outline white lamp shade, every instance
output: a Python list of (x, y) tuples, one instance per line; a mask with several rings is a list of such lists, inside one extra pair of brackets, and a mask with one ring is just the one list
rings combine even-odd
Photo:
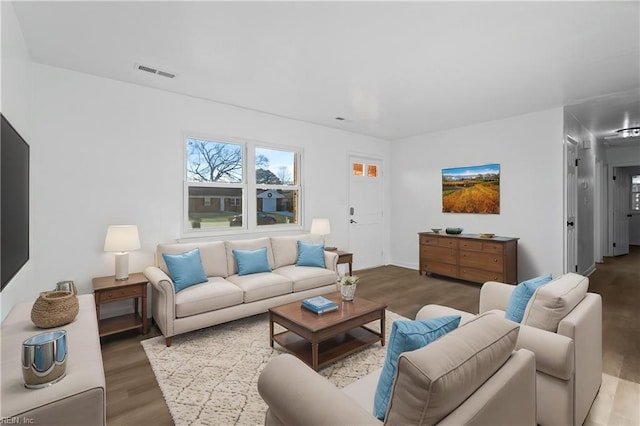
[(109, 252), (123, 252), (140, 249), (140, 243), (138, 229), (136, 225), (115, 225), (113, 226), (109, 226), (105, 240), (104, 247), (104, 251)]
[(310, 231), (311, 234), (320, 235), (324, 236), (330, 234), (331, 232), (329, 219), (325, 218), (313, 218)]

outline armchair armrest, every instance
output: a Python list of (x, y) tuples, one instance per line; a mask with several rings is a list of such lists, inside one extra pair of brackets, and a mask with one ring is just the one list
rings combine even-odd
[(331, 426), (339, 424), (368, 425), (382, 425), (379, 421), (331, 383), (292, 355), (284, 354), (271, 359), (258, 378), (258, 391), (269, 408), (265, 421), (266, 424), (319, 426), (324, 425)]
[(587, 293), (584, 299), (567, 315), (560, 321), (557, 333), (573, 339), (575, 350), (575, 380), (576, 422), (584, 421), (601, 384), (602, 378), (602, 300), (599, 294)]
[(548, 331), (525, 325), (521, 325), (516, 345), (516, 349), (522, 348), (530, 350), (535, 354), (536, 366), (536, 370), (540, 371), (557, 378), (564, 380), (569, 380), (574, 374), (574, 351), (575, 351), (573, 339)]
[(337, 271), (337, 267), (338, 255), (336, 252), (328, 251), (325, 250), (324, 252), (325, 268), (333, 271)]
[(495, 309), (505, 311), (512, 293), (515, 288), (514, 285), (491, 281), (484, 283), (481, 288), (479, 304), (479, 314)]
[(165, 337), (169, 338), (174, 335), (174, 330), (173, 321), (175, 318), (175, 291), (173, 283), (170, 277), (159, 268), (154, 266), (149, 266), (144, 270), (144, 274), (152, 286), (152, 313), (154, 320), (159, 327)]

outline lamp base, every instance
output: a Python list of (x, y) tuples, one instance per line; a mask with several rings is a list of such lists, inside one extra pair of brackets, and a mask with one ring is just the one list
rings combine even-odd
[(123, 281), (129, 279), (128, 268), (128, 264), (129, 256), (128, 252), (119, 252), (115, 254), (115, 280), (119, 281)]

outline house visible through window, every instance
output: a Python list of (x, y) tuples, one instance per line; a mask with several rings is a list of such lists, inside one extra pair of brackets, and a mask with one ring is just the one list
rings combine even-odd
[(631, 210), (636, 211), (640, 211), (640, 175), (632, 175), (631, 198)]
[[(294, 150), (267, 147), (248, 142), (220, 141), (186, 138), (186, 153), (185, 213), (186, 223), (185, 229), (189, 231), (213, 232), (239, 228), (249, 230), (268, 225), (296, 225), (300, 223), (299, 218), (300, 193), (299, 172), (300, 153)], [(246, 166), (255, 163), (255, 171)]]

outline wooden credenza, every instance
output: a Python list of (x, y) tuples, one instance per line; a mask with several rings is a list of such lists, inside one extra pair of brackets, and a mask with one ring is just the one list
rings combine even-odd
[(495, 281), (514, 284), (518, 282), (517, 275), (517, 244), (518, 238), (497, 236), (492, 238), (482, 238), (477, 235), (471, 234), (452, 235), (427, 232), (420, 232), (419, 237), (419, 273), (425, 272), (448, 276), (474, 282), (483, 283), (487, 281)]

